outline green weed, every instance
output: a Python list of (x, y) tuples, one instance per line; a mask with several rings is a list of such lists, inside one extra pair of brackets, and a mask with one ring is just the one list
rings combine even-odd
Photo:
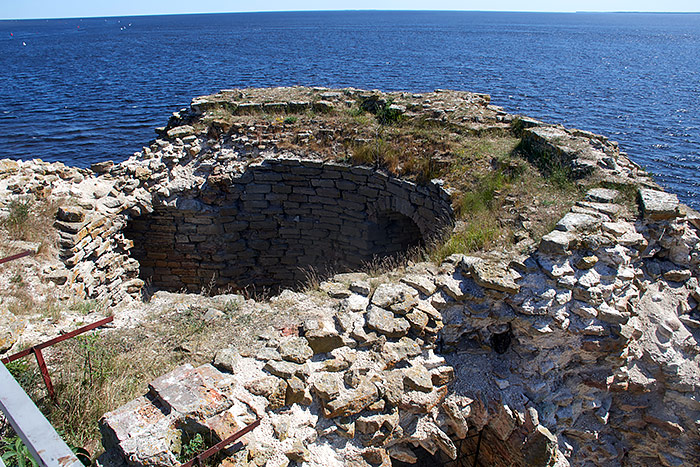
[(1, 457), (3, 462), (9, 467), (27, 467), (29, 466), (38, 467), (39, 464), (34, 460), (29, 451), (20, 438), (16, 435), (8, 438), (3, 438), (0, 442), (0, 449), (2, 453)]
[(20, 359), (6, 364), (5, 366), (16, 381), (25, 389), (32, 387), (38, 380), (38, 373), (35, 367), (31, 365), (25, 359)]
[(95, 300), (76, 300), (72, 304), (68, 306), (71, 311), (82, 314), (82, 315), (86, 315), (90, 313), (99, 309), (99, 303)]
[(429, 258), (437, 263), (441, 263), (444, 259), (453, 254), (458, 253), (465, 254), (484, 249), (500, 235), (500, 230), (496, 227), (485, 225), (481, 223), (473, 222), (468, 225), (466, 229), (452, 234), (445, 242), (440, 244), (429, 254)]

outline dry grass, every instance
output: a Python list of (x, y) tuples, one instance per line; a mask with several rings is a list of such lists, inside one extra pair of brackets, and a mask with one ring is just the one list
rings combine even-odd
[(9, 214), (0, 221), (0, 228), (4, 237), (10, 240), (36, 242), (40, 244), (39, 252), (49, 254), (55, 251), (57, 239), (57, 233), (53, 226), (58, 203), (44, 199), (38, 198), (30, 200), (12, 200), (5, 206)]
[[(49, 399), (34, 362), (28, 358), (16, 372), (21, 384), (51, 422), (70, 444), (84, 447), (94, 454), (98, 454), (101, 448), (98, 420), (106, 413), (147, 392), (147, 383), (184, 363), (198, 365), (211, 362), (216, 350), (234, 345), (241, 349), (255, 349), (258, 333), (270, 328), (282, 328), (299, 319), (295, 310), (267, 305), (246, 303), (242, 297), (231, 295), (208, 297), (192, 295), (173, 295), (166, 303), (147, 305), (159, 311), (135, 328), (98, 330), (58, 344), (45, 353), (58, 399), (56, 404)], [(205, 320), (204, 316), (212, 307), (222, 312), (224, 316), (211, 320)], [(0, 428), (0, 437), (5, 435)]]

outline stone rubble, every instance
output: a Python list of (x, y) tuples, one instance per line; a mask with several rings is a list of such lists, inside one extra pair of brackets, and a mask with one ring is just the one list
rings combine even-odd
[[(436, 120), (471, 122), (473, 132), (518, 127), (531, 157), (559, 161), (584, 181), (589, 178), (639, 187), (640, 217), (619, 204), (619, 191), (594, 187), (542, 239), (533, 254), (505, 258), (496, 253), (476, 257), (453, 255), (440, 264), (413, 264), (406, 271), (378, 279), (355, 273), (338, 274), (320, 285), (329, 302), (320, 317), (303, 323), (297, 335), (274, 335), (252, 356), (246, 349), (220, 349), (210, 366), (184, 365), (150, 383), (147, 394), (105, 415), (99, 424), (107, 450), (103, 465), (176, 466), (182, 443), (196, 432), (219, 441), (260, 417), (261, 425), (243, 439), (242, 450), (226, 453), (221, 465), (389, 466), (394, 462), (415, 463), (429, 455), (441, 463), (472, 452), (481, 432), (480, 462), (485, 465), (559, 466), (572, 465), (694, 465), (700, 463), (700, 335), (700, 216), (663, 191), (611, 141), (597, 135), (514, 117), (489, 104), (487, 96), (443, 91), (424, 95), (394, 94), (391, 112), (425, 112)], [(274, 128), (229, 127), (214, 117), (222, 107), (242, 116), (263, 111), (284, 115), (299, 111), (328, 112), (362, 97), (365, 106), (386, 104), (362, 91), (296, 88), (271, 91), (232, 90), (194, 100), (190, 109), (176, 113), (154, 143), (122, 164), (99, 163), (89, 171), (36, 161), (0, 161), (0, 198), (3, 204), (35, 194), (57, 201), (58, 263), (45, 274), (64, 295), (91, 298), (115, 305), (139, 298), (144, 283), (125, 228), (131, 220), (165, 207), (203, 213), (221, 190), (255, 164), (269, 160), (300, 168), (299, 178), (311, 178), (321, 159), (277, 150), (276, 143), (284, 137)], [(0, 351), (10, 349), (23, 327), (0, 309)], [(293, 134), (301, 146), (316, 138), (344, 138), (327, 127)], [(328, 198), (358, 187), (333, 181), (333, 186), (315, 186), (313, 197), (323, 188)], [(418, 187), (400, 209), (417, 211)], [(213, 119), (204, 132), (193, 116)]]
[[(484, 430), (480, 458), (485, 465), (690, 465), (698, 461), (700, 407), (697, 398), (700, 381), (698, 349), (700, 240), (697, 227), (684, 214), (660, 221), (646, 211), (645, 218), (616, 218), (578, 232), (564, 249), (554, 252), (543, 243), (533, 255), (508, 262), (454, 254), (435, 270), (430, 264), (416, 264), (397, 280), (377, 284), (368, 300), (339, 275), (323, 285), (337, 310), (322, 327), (316, 322), (303, 326), (313, 334), (270, 340), (282, 360), (237, 356), (234, 364), (220, 365), (216, 379), (236, 381), (221, 394), (222, 410), (239, 403), (263, 418), (262, 426), (246, 437), (246, 446), (221, 465), (388, 465), (393, 461), (415, 463), (424, 450), (445, 461), (470, 452), (466, 442), (458, 453), (456, 441)], [(132, 444), (140, 450), (129, 450), (127, 443), (110, 442), (124, 426), (129, 405), (105, 415), (101, 423), (107, 447), (116, 449), (133, 465), (162, 465), (162, 449), (172, 429), (213, 432), (205, 417), (192, 409), (163, 408), (171, 421), (159, 434), (161, 441), (145, 453), (146, 442)], [(181, 367), (166, 378), (183, 383), (178, 390), (186, 391), (187, 367)], [(337, 346), (317, 347), (320, 327), (326, 340), (335, 335)], [(152, 384), (148, 397), (154, 402), (164, 400)], [(294, 414), (295, 426), (297, 430), (284, 421)], [(225, 355), (235, 355), (235, 349), (224, 349)], [(199, 417), (196, 424), (182, 422)]]

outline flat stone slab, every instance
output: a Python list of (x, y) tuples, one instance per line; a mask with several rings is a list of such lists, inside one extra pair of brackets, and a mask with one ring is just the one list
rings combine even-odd
[(513, 294), (517, 294), (521, 288), (515, 281), (505, 265), (501, 264), (495, 264), (487, 262), (481, 262), (474, 265), (472, 269), (472, 275), (474, 280), (479, 286), (490, 289)]
[(641, 202), (642, 211), (645, 217), (654, 220), (662, 220), (675, 218), (679, 214), (678, 209), (680, 204), (676, 195), (662, 191), (649, 189), (640, 189), (639, 194)]
[(555, 230), (542, 237), (539, 247), (540, 253), (552, 255), (561, 255), (565, 254), (569, 248), (570, 242), (575, 239), (570, 233), (557, 230)]
[(367, 326), (371, 329), (391, 337), (397, 338), (406, 335), (410, 328), (409, 322), (402, 318), (397, 317), (391, 312), (375, 306), (371, 306), (366, 318), (367, 322)]
[(149, 384), (149, 392), (169, 409), (184, 414), (198, 413), (206, 417), (213, 415), (229, 408), (232, 403), (224, 392), (225, 388), (234, 382), (209, 364), (196, 368), (188, 363), (177, 368), (171, 372), (156, 379)]
[(579, 213), (569, 212), (557, 222), (555, 229), (566, 232), (575, 232), (592, 231), (599, 227), (602, 222), (601, 219), (587, 214)]
[(167, 416), (147, 397), (140, 397), (111, 412), (104, 415), (99, 423), (103, 441), (103, 446), (107, 449), (115, 449), (125, 458), (129, 459), (131, 465), (178, 465), (177, 459), (171, 448), (179, 439), (182, 433), (176, 428), (175, 415)]
[(587, 201), (603, 203), (613, 203), (619, 196), (619, 192), (613, 189), (599, 188), (593, 188), (587, 192), (585, 199)]

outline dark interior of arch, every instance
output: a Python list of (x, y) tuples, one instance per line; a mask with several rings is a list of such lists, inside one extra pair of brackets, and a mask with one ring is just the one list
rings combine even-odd
[(524, 438), (518, 435), (502, 440), (493, 429), (487, 426), (480, 431), (470, 426), (467, 436), (461, 439), (452, 434), (450, 438), (456, 449), (456, 458), (452, 459), (443, 452), (437, 445), (432, 446), (436, 452), (430, 452), (420, 446), (408, 445), (417, 459), (413, 462), (404, 462), (392, 458), (392, 467), (450, 467), (463, 466), (494, 467), (546, 467), (552, 464), (553, 448), (542, 441), (541, 437)]
[(140, 276), (154, 288), (173, 291), (185, 290), (196, 292), (212, 285), (218, 290), (253, 290), (275, 292), (282, 288), (295, 288), (306, 283), (311, 275), (323, 277), (332, 273), (356, 270), (376, 258), (398, 255), (412, 247), (423, 244), (426, 226), (436, 226), (440, 219), (449, 218), (449, 200), (441, 201), (434, 191), (363, 169), (317, 164), (281, 161), (251, 168), (242, 175), (222, 180), (219, 184), (208, 186), (194, 197), (181, 197), (170, 203), (155, 204), (153, 212), (130, 220), (125, 230), (125, 236), (135, 242), (130, 254), (140, 262)]

